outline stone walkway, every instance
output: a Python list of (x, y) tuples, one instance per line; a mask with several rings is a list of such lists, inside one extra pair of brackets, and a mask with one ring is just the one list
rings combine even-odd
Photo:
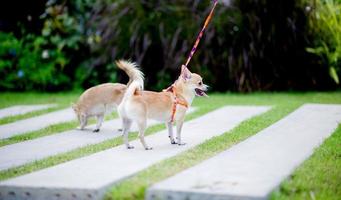
[[(85, 131), (77, 130), (72, 130), (61, 133), (43, 137), (14, 144), (0, 147), (0, 170), (4, 170), (31, 162), (51, 156), (70, 151), (88, 145), (95, 144), (117, 137), (121, 136), (122, 132), (119, 132), (118, 129), (121, 128), (121, 119), (115, 119), (113, 120), (105, 121), (102, 126), (100, 133), (93, 133), (92, 131), (96, 125), (89, 126)], [(159, 124), (161, 123), (157, 121), (152, 120), (148, 121), (148, 126)], [(187, 114), (194, 112), (197, 108), (190, 108)], [(132, 125), (132, 131), (137, 131), (136, 123)]]
[(182, 172), (151, 187), (147, 192), (146, 199), (150, 200), (159, 199), (175, 199), (179, 200), (204, 199), (267, 199), (270, 192), (275, 188), (287, 177), (292, 173), (294, 169), (298, 166), (313, 153), (314, 149), (319, 146), (322, 142), (334, 132), (341, 120), (341, 105), (331, 105), (309, 104), (301, 107), (283, 119), (241, 143), (236, 145), (222, 153), (200, 164)]
[(56, 124), (73, 120), (76, 120), (76, 116), (71, 108), (61, 110), (52, 112), (35, 117), (17, 121), (15, 122), (3, 125), (0, 126), (0, 139), (2, 139), (9, 138), (13, 136), (22, 134), (27, 133), (32, 131), (36, 131), (47, 127), (51, 125), (55, 125)]
[(54, 104), (46, 104), (42, 105), (19, 105), (6, 108), (2, 109), (0, 109), (0, 118), (8, 117), (12, 116), (25, 114), (31, 112), (46, 109), (51, 108), (57, 106)]
[(232, 129), (238, 125), (243, 121), (252, 117), (268, 111), (270, 107), (254, 106), (227, 106), (211, 112), (205, 115), (185, 123), (182, 134), (183, 140), (188, 145), (180, 146), (170, 144), (165, 130), (146, 137), (147, 143), (155, 149), (149, 151), (145, 151), (139, 141), (130, 142), (136, 149), (128, 150), (122, 145), (85, 157), (68, 162), (52, 167), (4, 181), (0, 183), (0, 192), (4, 198), (9, 198), (14, 197), (18, 199), (25, 198), (40, 199), (49, 199), (53, 198), (62, 199), (98, 199), (102, 198), (106, 189), (114, 184), (143, 170), (154, 164), (183, 152), (211, 138), (222, 134)]

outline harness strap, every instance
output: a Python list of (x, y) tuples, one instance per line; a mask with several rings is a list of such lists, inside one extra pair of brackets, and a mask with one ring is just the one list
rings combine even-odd
[(181, 99), (177, 97), (176, 92), (174, 85), (171, 85), (171, 86), (164, 90), (162, 91), (168, 92), (172, 92), (174, 98), (173, 99), (172, 112), (171, 117), (171, 121), (169, 121), (173, 123), (174, 121), (175, 116), (177, 108), (177, 105), (180, 105), (185, 107), (188, 108), (188, 104), (185, 100), (181, 100)]

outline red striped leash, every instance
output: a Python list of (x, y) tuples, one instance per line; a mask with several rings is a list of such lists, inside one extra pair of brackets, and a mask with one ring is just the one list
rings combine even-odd
[[(207, 26), (211, 20), (215, 8), (218, 2), (218, 0), (213, 0), (214, 2), (214, 4), (209, 14), (206, 19), (203, 27), (199, 33), (192, 49), (184, 66), (185, 68), (188, 65), (191, 59), (196, 51), (198, 45), (200, 41)], [(178, 104), (187, 108), (188, 108), (188, 105), (186, 101), (181, 101), (177, 98), (175, 89), (174, 85), (173, 85), (162, 91), (167, 92), (172, 92), (174, 97), (174, 101), (173, 102), (171, 118), (170, 122), (173, 123), (174, 121), (176, 110), (176, 108)]]
[(196, 51), (198, 45), (200, 41), (207, 26), (211, 20), (211, 19), (213, 15), (214, 10), (218, 2), (218, 0), (213, 0), (214, 3), (212, 8), (209, 14), (206, 19), (203, 27), (199, 33), (192, 49), (185, 64), (184, 65), (186, 68), (189, 63), (191, 59)]

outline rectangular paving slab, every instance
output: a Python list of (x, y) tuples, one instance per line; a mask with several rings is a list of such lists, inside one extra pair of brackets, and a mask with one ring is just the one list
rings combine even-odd
[(3, 125), (0, 126), (0, 139), (3, 139), (22, 134), (42, 129), (48, 127), (48, 126), (69, 121), (76, 120), (76, 116), (71, 108), (61, 110), (52, 112), (38, 116), (26, 119)]
[[(66, 131), (61, 133), (43, 137), (6, 146), (0, 147), (0, 170), (3, 170), (29, 163), (44, 158), (73, 150), (77, 148), (83, 147), (87, 145), (96, 144), (122, 135), (122, 133), (117, 130), (122, 127), (120, 119), (113, 119), (115, 120), (110, 120), (103, 123), (100, 133), (93, 133), (92, 131), (95, 125), (90, 126), (86, 129), (82, 131), (80, 130), (74, 130)], [(161, 123), (162, 122), (151, 120), (147, 122), (149, 127), (150, 126)], [(132, 131), (137, 131), (136, 123), (132, 125)], [(191, 113), (197, 109), (195, 108), (190, 108), (188, 113)]]
[(293, 170), (313, 153), (314, 148), (318, 147), (323, 141), (323, 140), (331, 135), (341, 121), (341, 105), (324, 105), (312, 104), (310, 105), (304, 105), (286, 117), (255, 135), (210, 159), (202, 163), (152, 186), (147, 192), (146, 199), (150, 200), (159, 199), (195, 200), (200, 199), (208, 199), (212, 200), (221, 199), (267, 199), (270, 192), (279, 185), (281, 181), (291, 174)]
[(114, 184), (143, 170), (165, 159), (169, 158), (187, 150), (215, 136), (221, 135), (225, 132), (230, 130), (245, 120), (269, 110), (269, 107), (257, 106), (227, 106), (185, 123), (182, 132), (184, 142), (188, 142), (185, 146), (171, 145), (167, 136), (167, 131), (165, 130), (146, 137), (146, 142), (155, 149), (148, 151), (144, 150), (140, 142), (136, 140), (130, 143), (136, 147), (129, 150), (123, 145), (88, 156), (71, 161), (49, 168), (15, 178), (0, 182), (0, 194), (5, 199), (9, 199), (13, 197), (16, 199), (24, 199), (29, 197), (33, 199), (99, 199), (103, 197), (106, 189)]
[(54, 104), (44, 104), (42, 105), (19, 105), (13, 106), (6, 108), (0, 109), (0, 118), (2, 118), (12, 116), (25, 114), (31, 112), (45, 109), (57, 106)]

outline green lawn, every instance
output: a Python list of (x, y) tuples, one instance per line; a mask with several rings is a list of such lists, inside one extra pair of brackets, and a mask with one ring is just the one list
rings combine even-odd
[(26, 105), (37, 104), (57, 104), (57, 107), (47, 109), (38, 111), (36, 111), (21, 115), (12, 116), (0, 119), (0, 125), (13, 122), (18, 120), (27, 118), (39, 115), (56, 110), (70, 106), (70, 103), (77, 100), (77, 95), (81, 92), (65, 93), (47, 93), (43, 94), (39, 93), (6, 93), (0, 93), (0, 109), (2, 108), (20, 104)]
[[(244, 122), (234, 129), (220, 136), (213, 138), (194, 148), (177, 156), (161, 162), (147, 169), (111, 188), (106, 195), (106, 199), (143, 199), (145, 189), (150, 185), (171, 176), (208, 158), (255, 134), (279, 120), (300, 106), (305, 103), (337, 103), (341, 104), (341, 92), (335, 92), (319, 93), (315, 92), (299, 93), (290, 92), (292, 93), (263, 93), (241, 94), (230, 93), (224, 94), (211, 94), (210, 98), (197, 98), (194, 102), (194, 106), (199, 107), (198, 111), (188, 116), (187, 120), (192, 119), (224, 105), (270, 105), (274, 108), (268, 112)], [(341, 182), (340, 171), (340, 163), (341, 157), (340, 152), (340, 128), (338, 131), (319, 148), (312, 158), (305, 162), (303, 166), (299, 168), (289, 180), (284, 182), (280, 189), (272, 194), (272, 199), (311, 199), (318, 198), (321, 193), (324, 193), (323, 199), (328, 198), (332, 199), (339, 195), (336, 191), (340, 191)], [(116, 138), (111, 140), (77, 149), (70, 152), (54, 156), (5, 171), (0, 171), (0, 180), (6, 179), (34, 171), (68, 161), (77, 158), (88, 155), (122, 144), (122, 138)], [(71, 93), (46, 94), (26, 93), (22, 94), (4, 93), (0, 94), (0, 108), (17, 104), (57, 103), (61, 107), (65, 107), (77, 99), (79, 92)], [(6, 140), (0, 140), (0, 146), (6, 145), (43, 136), (44, 135), (54, 134), (77, 126), (77, 122), (70, 122), (45, 129)], [(163, 124), (151, 127), (147, 130), (147, 134), (152, 134), (164, 128)], [(136, 139), (136, 134), (131, 134), (130, 139)], [(42, 114), (40, 113), (34, 113), (29, 116)], [(324, 167), (323, 163), (329, 165)], [(323, 173), (327, 171), (332, 173)]]
[[(78, 96), (81, 92), (74, 92), (70, 93), (43, 93), (45, 94), (37, 93), (0, 93), (0, 108), (8, 107), (14, 105), (23, 104), (21, 105), (40, 104), (56, 104), (56, 107), (39, 111), (32, 112), (22, 115), (18, 115), (4, 118), (0, 119), (0, 125), (31, 117), (36, 116), (43, 114), (70, 106), (71, 102), (77, 101)], [(0, 139), (0, 147), (2, 146), (11, 144), (40, 137), (53, 134), (74, 128), (76, 128), (78, 124), (75, 119), (75, 121), (50, 126), (41, 130), (31, 132), (20, 135), (18, 135), (5, 139)]]
[(330, 138), (326, 139), (324, 143), (320, 147), (316, 149), (313, 155), (307, 160), (286, 180), (282, 184), (278, 189), (271, 194), (271, 199), (276, 200), (296, 199), (329, 200), (339, 200), (341, 197), (341, 127), (340, 125)]

